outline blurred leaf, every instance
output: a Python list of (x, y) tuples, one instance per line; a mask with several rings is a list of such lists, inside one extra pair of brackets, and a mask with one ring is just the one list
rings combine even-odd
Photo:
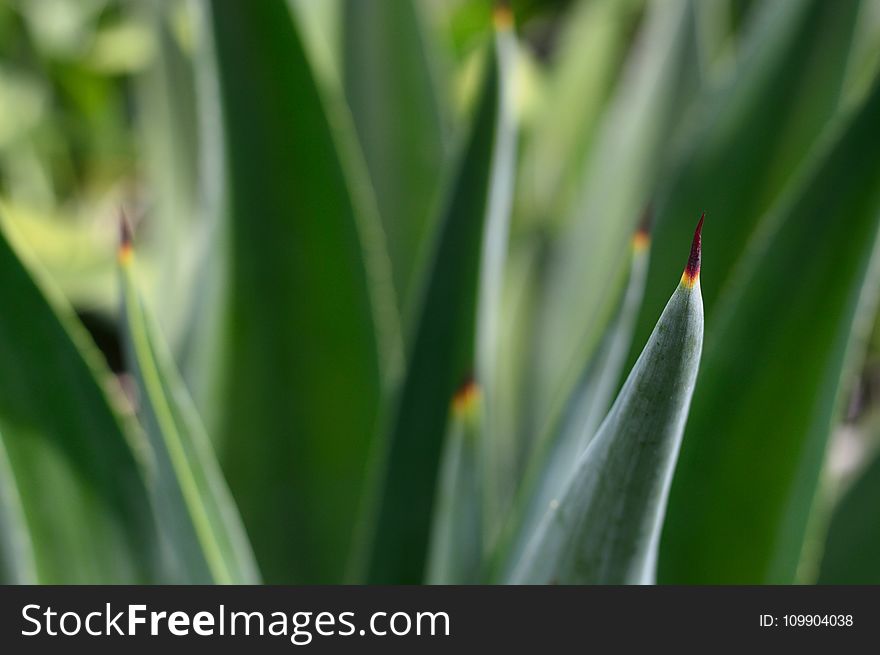
[(880, 559), (877, 554), (880, 541), (880, 512), (877, 507), (880, 496), (880, 457), (876, 457), (846, 493), (835, 508), (831, 519), (818, 579), (819, 584), (880, 584)]
[[(449, 192), (415, 330), (406, 375), (389, 418), (385, 456), (378, 494), (371, 551), (366, 564), (369, 583), (417, 583), (423, 580), (437, 477), (448, 413), (448, 400), (461, 382), (474, 374), (480, 274), (488, 238), (502, 239), (506, 230), (493, 232), (492, 222), (508, 220), (503, 214), (512, 179), (497, 170), (510, 166), (505, 158), (513, 156), (512, 148), (504, 148), (504, 126), (499, 124), (499, 94), (506, 88), (499, 78), (499, 61), (490, 55), (471, 132)], [(498, 57), (503, 55), (502, 41), (511, 35), (498, 34)]]
[(70, 58), (82, 55), (96, 34), (99, 17), (108, 5), (109, 0), (83, 0), (73, 3), (62, 0), (17, 0), (15, 4), (26, 20), (32, 38), (40, 50), (51, 56), (61, 58)]
[(651, 2), (636, 48), (604, 117), (585, 168), (579, 199), (570, 209), (556, 237), (543, 281), (543, 301), (537, 315), (537, 333), (527, 397), (532, 415), (522, 422), (532, 433), (540, 433), (571, 392), (582, 367), (594, 351), (613, 312), (625, 275), (627, 246), (661, 168), (662, 155), (696, 84), (694, 19), (691, 2), (682, 1)]
[[(822, 130), (838, 109), (855, 19), (859, 5), (857, 0), (836, 4), (815, 0), (793, 0), (789, 2), (762, 3), (755, 8), (743, 46), (742, 61), (722, 88), (710, 88), (693, 119), (686, 144), (656, 203), (657, 218), (652, 259), (644, 303), (636, 335), (636, 344), (646, 337), (667, 295), (661, 282), (678, 269), (676, 245), (686, 238), (691, 226), (687, 217), (702, 210), (707, 210), (712, 227), (707, 233), (705, 248), (712, 253), (712, 272), (704, 283), (704, 297), (710, 332), (716, 299), (731, 279), (735, 266), (759, 224), (759, 220), (773, 204), (817, 142)], [(629, 355), (632, 361), (638, 352), (634, 347)]]
[(474, 584), (482, 582), (482, 568), (484, 552), (484, 449), (480, 432), (481, 414), (480, 390), (473, 381), (468, 381), (458, 390), (453, 398), (447, 432), (444, 443), (433, 516), (426, 579), (426, 584)]
[(87, 217), (87, 212), (103, 213), (103, 207), (88, 205), (76, 211), (75, 215), (42, 212), (16, 203), (0, 202), (4, 213), (0, 222), (8, 221), (14, 228), (7, 233), (13, 247), (24, 258), (26, 265), (41, 266), (70, 303), (81, 309), (110, 312), (114, 306), (112, 298), (115, 294), (114, 269), (112, 254), (112, 234), (106, 221), (92, 215)]
[(287, 0), (299, 26), (304, 47), (318, 81), (325, 86), (341, 88), (342, 82), (342, 66), (341, 61), (343, 56), (342, 29), (342, 0), (322, 0), (318, 2), (311, 0)]
[(98, 382), (110, 376), (82, 328), (71, 320), (69, 309), (56, 301), (57, 314), (12, 251), (4, 235), (0, 233), (0, 304), (15, 311), (6, 311), (0, 324), (0, 430), (13, 479), (0, 482), (5, 489), (14, 483), (29, 531), (39, 583), (142, 583), (156, 580), (157, 537), (147, 489), (121, 422)]
[(173, 31), (171, 8), (175, 5), (164, 2), (146, 2), (137, 5), (143, 21), (152, 27), (159, 46), (151, 67), (138, 78), (138, 124), (145, 178), (150, 192), (146, 215), (138, 231), (142, 236), (140, 252), (156, 262), (157, 282), (147, 290), (149, 303), (170, 346), (184, 364), (188, 364), (188, 327), (198, 292), (199, 251), (205, 240), (201, 231), (206, 231), (198, 211), (199, 173), (199, 157), (203, 152), (198, 126), (195, 73), (192, 60)]
[(662, 314), (655, 329), (601, 427), (587, 449), (578, 455), (574, 473), (570, 476), (560, 496), (551, 503), (510, 579), (520, 584), (642, 584), (654, 582), (658, 545), (668, 493), (696, 380), (703, 340), (703, 311), (699, 280), (699, 226), (688, 267)]
[(39, 80), (16, 70), (4, 64), (0, 68), (0, 103), (5, 109), (0, 115), (0, 148), (7, 147), (13, 140), (23, 138), (38, 124), (45, 114), (48, 102), (46, 90)]
[(503, 559), (502, 566), (511, 566), (517, 562), (553, 499), (559, 498), (575, 470), (578, 459), (595, 435), (613, 400), (629, 348), (645, 285), (649, 256), (649, 236), (641, 230), (634, 236), (632, 258), (627, 285), (619, 306), (599, 347), (581, 374), (577, 385), (564, 410), (538, 444), (529, 464), (518, 494), (518, 501), (508, 535), (514, 542), (505, 545), (499, 554)]
[(755, 240), (737, 275), (736, 284), (727, 289), (710, 321), (703, 367), (672, 492), (661, 557), (660, 581), (682, 583), (791, 583), (796, 570), (835, 407), (853, 325), (859, 311), (877, 287), (868, 271), (880, 223), (880, 162), (875, 145), (880, 137), (880, 85), (875, 85), (868, 102), (823, 141), (823, 146), (762, 227), (762, 238)]
[[(393, 362), (397, 336), (390, 279), (380, 265), (387, 262), (376, 217), (370, 212), (351, 146), (341, 105), (321, 98), (290, 10), (283, 2), (213, 3), (208, 7), (216, 57), (223, 119), (228, 205), (229, 290), (224, 353), (227, 357), (220, 400), (221, 459), (253, 544), (263, 574), (268, 582), (327, 582), (338, 580), (347, 552), (364, 480), (364, 469), (376, 424), (381, 385), (380, 362)], [(223, 234), (216, 245), (226, 247)]]
[(479, 382), (482, 399), (482, 439), (484, 443), (484, 462), (487, 539), (492, 538), (502, 523), (501, 518), (513, 496), (516, 480), (511, 460), (515, 452), (514, 436), (505, 432), (501, 413), (504, 409), (502, 394), (504, 368), (501, 361), (502, 351), (500, 343), (504, 319), (504, 289), (517, 161), (517, 119), (515, 109), (518, 86), (518, 44), (513, 25), (513, 15), (502, 5), (498, 5), (493, 18), (495, 25), (495, 56), (498, 68), (498, 95), (495, 131), (484, 230), (481, 246), (475, 341), (475, 375)]
[(123, 328), (128, 361), (137, 381), (139, 393), (139, 412), (153, 451), (156, 467), (153, 483), (158, 518), (168, 534), (176, 570), (173, 580), (202, 584), (253, 584), (259, 582), (259, 576), (241, 520), (201, 422), (153, 320), (139, 297), (133, 273), (131, 243), (124, 243), (119, 255), (123, 297)]
[(445, 158), (444, 127), (435, 78), (438, 57), (422, 24), (420, 4), (407, 0), (347, 0), (344, 4), (344, 80), (346, 93), (369, 170), (388, 242), (396, 291), (403, 307), (408, 308), (418, 285), (419, 264), (425, 253), (428, 239), (433, 233), (436, 200)]
[(557, 45), (548, 69), (548, 78), (541, 102), (541, 111), (524, 149), (522, 168), (518, 188), (518, 205), (524, 206), (527, 213), (539, 221), (560, 222), (561, 209), (569, 205), (582, 177), (584, 161), (592, 146), (602, 113), (613, 90), (615, 77), (624, 61), (630, 33), (642, 3), (638, 0), (579, 0), (570, 7), (562, 20)]
[(102, 26), (97, 30), (84, 64), (93, 71), (108, 75), (132, 74), (145, 69), (155, 56), (157, 45), (148, 26), (135, 19), (126, 19)]
[(36, 566), (34, 560), (34, 549), (25, 519), (17, 484), (5, 450), (2, 435), (0, 435), (0, 580), (4, 584), (37, 584)]
[(870, 90), (872, 83), (880, 68), (880, 3), (875, 0), (863, 0), (860, 5), (860, 11), (857, 18), (851, 46), (846, 79), (844, 83), (844, 103), (857, 102)]

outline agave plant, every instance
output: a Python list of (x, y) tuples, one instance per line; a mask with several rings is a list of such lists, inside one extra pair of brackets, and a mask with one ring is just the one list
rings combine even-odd
[[(155, 47), (132, 78), (138, 168), (121, 175), (114, 189), (139, 183), (142, 196), (113, 197), (122, 236), (114, 254), (105, 220), (98, 240), (64, 226), (89, 252), (102, 283), (87, 287), (52, 253), (59, 220), (37, 229), (10, 176), (0, 190), (0, 582), (368, 583), (764, 583), (877, 581), (876, 462), (846, 491), (824, 462), (865, 355), (876, 313), (880, 216), (880, 13), (872, 0), (748, 3), (735, 0), (575, 0), (556, 12), (537, 3), (358, 0), (234, 2), (140, 3), (127, 17)], [(84, 308), (111, 317), (125, 362), (112, 373), (113, 353)]]

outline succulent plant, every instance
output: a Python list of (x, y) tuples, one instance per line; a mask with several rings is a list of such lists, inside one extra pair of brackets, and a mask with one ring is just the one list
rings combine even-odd
[[(557, 11), (544, 4), (384, 0), (224, 2), (140, 3), (132, 20), (156, 46), (133, 84), (138, 167), (120, 176), (120, 188), (136, 181), (141, 194), (106, 203), (123, 230), (117, 249), (65, 227), (65, 248), (84, 243), (99, 267), (100, 283), (86, 285), (63, 264), (16, 197), (0, 129), (0, 582), (46, 582), (572, 584), (864, 582), (880, 580), (871, 545), (878, 528), (876, 460), (845, 494), (821, 481), (845, 397), (860, 374), (877, 309), (880, 211), (880, 14), (871, 0), (750, 3), (733, 0), (573, 0)], [(124, 358), (119, 366), (87, 315), (89, 306), (110, 319)]]

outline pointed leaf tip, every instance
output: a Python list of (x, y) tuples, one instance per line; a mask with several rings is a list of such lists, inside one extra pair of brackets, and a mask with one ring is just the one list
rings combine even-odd
[(119, 239), (118, 258), (121, 263), (126, 263), (131, 259), (133, 246), (133, 233), (131, 225), (126, 215), (124, 210), (120, 209), (119, 214)]
[(479, 386), (473, 376), (469, 376), (459, 387), (453, 396), (452, 405), (453, 411), (456, 415), (461, 416), (471, 413), (479, 400), (480, 394)]
[(651, 239), (651, 230), (654, 214), (652, 205), (648, 204), (643, 211), (638, 227), (633, 236), (632, 246), (634, 250), (639, 252), (645, 250), (649, 246)]
[(701, 265), (701, 235), (705, 212), (703, 212), (696, 227), (689, 257), (681, 282), (687, 287), (691, 288), (698, 282)]
[(510, 4), (507, 0), (496, 0), (493, 7), (492, 18), (494, 26), (496, 30), (503, 30), (510, 29), (513, 25), (514, 20), (512, 11)]

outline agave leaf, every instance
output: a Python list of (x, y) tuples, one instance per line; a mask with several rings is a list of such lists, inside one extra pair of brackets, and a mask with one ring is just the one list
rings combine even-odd
[(382, 391), (383, 364), (399, 362), (399, 330), (383, 239), (354, 143), (353, 130), (341, 99), (316, 84), (295, 18), (284, 2), (216, 2), (199, 6), (209, 13), (207, 36), (213, 39), (227, 176), (216, 187), (227, 191), (227, 213), (214, 252), (229, 254), (226, 305), (217, 314), (225, 327), (222, 343), (226, 363), (218, 400), (219, 419), (209, 423), (221, 427), (221, 462), (240, 509), (264, 577), (271, 582), (337, 582), (351, 544)]
[[(711, 207), (713, 229), (707, 234), (706, 248), (713, 253), (713, 273), (705, 282), (703, 291), (710, 333), (715, 303), (722, 289), (732, 283), (732, 276), (749, 240), (758, 236), (760, 220), (794, 177), (815, 145), (824, 127), (838, 110), (849, 57), (849, 46), (860, 2), (856, 1), (833, 5), (821, 0), (797, 0), (779, 3), (761, 3), (755, 6), (744, 37), (740, 62), (720, 88), (710, 85), (699, 104), (700, 112), (694, 114), (687, 147), (682, 150), (666, 184), (657, 195), (651, 266), (635, 343), (640, 343), (652, 329), (656, 313), (667, 299), (662, 281), (678, 269), (677, 244), (687, 237), (690, 227), (687, 215)], [(639, 350), (632, 348), (629, 361), (633, 361)]]
[(437, 91), (435, 64), (438, 58), (423, 24), (420, 4), (405, 0), (346, 0), (343, 7), (344, 85), (372, 182), (387, 239), (396, 291), (404, 307), (408, 307), (418, 280), (418, 264), (431, 235), (440, 180), (445, 158), (444, 117)]
[(701, 218), (695, 234), (690, 257), (682, 279), (663, 312), (652, 335), (594, 439), (578, 458), (574, 472), (559, 498), (553, 500), (510, 579), (517, 584), (641, 584), (654, 582), (657, 551), (666, 503), (699, 366), (703, 334), (703, 310), (699, 284)]
[(876, 83), (868, 100), (833, 132), (765, 224), (766, 235), (758, 240), (743, 264), (735, 286), (728, 289), (710, 322), (702, 373), (671, 494), (661, 553), (660, 581), (680, 583), (791, 583), (794, 578), (847, 358), (853, 327), (861, 307), (872, 306), (877, 287), (868, 271), (880, 224), (880, 160), (874, 145), (880, 137), (880, 84)]
[(57, 295), (53, 294), (50, 302), (13, 253), (4, 234), (0, 233), (0, 305), (7, 308), (0, 323), (0, 431), (11, 478), (1, 481), (5, 498), (11, 498), (10, 489), (15, 489), (28, 533), (37, 580), (42, 583), (142, 583), (156, 580), (158, 539), (149, 496), (134, 448), (99, 380), (110, 380), (110, 375), (90, 340)]
[(880, 584), (880, 561), (877, 556), (877, 547), (880, 542), (880, 513), (877, 501), (880, 496), (880, 456), (876, 456), (839, 501), (833, 512), (829, 527), (818, 578), (819, 584)]
[(137, 382), (140, 415), (154, 454), (155, 470), (151, 486), (156, 499), (157, 515), (169, 538), (171, 554), (177, 566), (173, 579), (192, 583), (249, 584), (259, 583), (259, 574), (240, 518), (208, 439), (191, 399), (174, 366), (172, 358), (138, 292), (134, 278), (132, 246), (129, 240), (122, 243), (119, 260), (122, 280), (124, 340), (129, 362)]
[(0, 581), (5, 584), (36, 584), (38, 579), (34, 559), (34, 549), (26, 522), (16, 481), (4, 447), (2, 436), (0, 434)]
[(323, 85), (341, 86), (343, 49), (342, 44), (342, 13), (343, 9), (341, 0), (324, 0), (317, 2), (310, 0), (286, 0), (295, 14), (300, 30), (304, 46), (317, 78)]
[(559, 498), (576, 469), (579, 456), (589, 444), (613, 400), (629, 348), (645, 285), (649, 254), (649, 235), (640, 228), (633, 240), (633, 251), (628, 283), (619, 307), (596, 354), (582, 372), (577, 387), (550, 431), (538, 445), (532, 458), (519, 491), (517, 509), (514, 513), (508, 538), (512, 538), (512, 542), (502, 548), (501, 556), (508, 567), (519, 560), (523, 551), (553, 499)]
[[(628, 61), (620, 85), (606, 111), (593, 148), (585, 165), (580, 196), (568, 213), (558, 233), (545, 278), (544, 297), (538, 318), (534, 365), (526, 398), (532, 409), (522, 422), (531, 432), (541, 433), (550, 419), (554, 404), (570, 396), (581, 367), (571, 367), (571, 362), (588, 362), (613, 314), (626, 271), (627, 245), (661, 168), (662, 155), (697, 82), (695, 60), (695, 35), (692, 3), (674, 0), (650, 3), (634, 56)], [(584, 280), (595, 280), (621, 280), (621, 284), (584, 284)]]
[(481, 392), (473, 381), (468, 381), (456, 393), (452, 402), (443, 452), (434, 511), (426, 578), (427, 584), (473, 584), (481, 582), (484, 551), (484, 460), (483, 441), (480, 434), (481, 416)]
[(627, 38), (639, 11), (644, 3), (638, 0), (580, 0), (573, 3), (562, 23), (557, 48), (550, 65), (542, 109), (524, 149), (517, 205), (525, 205), (528, 218), (540, 221), (559, 221), (563, 209), (568, 205), (582, 175), (584, 160), (591, 147), (603, 109), (614, 87), (613, 81), (625, 58)]
[(505, 372), (501, 358), (502, 318), (504, 314), (504, 292), (517, 156), (517, 123), (515, 115), (517, 42), (513, 27), (513, 14), (498, 4), (493, 17), (496, 26), (495, 51), (498, 68), (498, 101), (494, 143), (480, 265), (476, 323), (475, 360), (476, 377), (480, 381), (483, 411), (482, 437), (485, 449), (487, 528), (494, 535), (515, 484), (512, 461), (515, 450), (514, 435), (504, 432), (501, 413), (504, 408), (501, 389)]
[[(153, 206), (144, 220), (147, 242), (142, 244), (140, 250), (155, 259), (157, 281), (146, 292), (162, 329), (175, 353), (180, 353), (183, 361), (189, 311), (199, 290), (194, 283), (199, 241), (193, 237), (200, 224), (197, 220), (199, 155), (200, 149), (193, 62), (172, 30), (170, 3), (144, 2), (133, 7), (152, 28), (158, 44), (152, 66), (137, 80), (138, 106), (142, 108), (137, 114), (141, 150)], [(187, 5), (172, 5), (179, 8)]]
[[(485, 239), (502, 239), (507, 229), (499, 230), (497, 221), (506, 222), (502, 212), (512, 191), (512, 169), (506, 158), (513, 157), (513, 148), (504, 147), (506, 123), (499, 121), (501, 94), (506, 86), (499, 76), (499, 59), (490, 55), (469, 139), (465, 148), (445, 206), (408, 361), (408, 368), (389, 424), (383, 475), (379, 487), (371, 551), (366, 567), (369, 582), (417, 583), (423, 579), (440, 458), (448, 413), (448, 400), (461, 382), (474, 374), (477, 331), (477, 309), (481, 272), (485, 262), (485, 247), (506, 248), (506, 244), (485, 245)], [(496, 43), (500, 59), (503, 54), (502, 40), (512, 37), (499, 25)]]

